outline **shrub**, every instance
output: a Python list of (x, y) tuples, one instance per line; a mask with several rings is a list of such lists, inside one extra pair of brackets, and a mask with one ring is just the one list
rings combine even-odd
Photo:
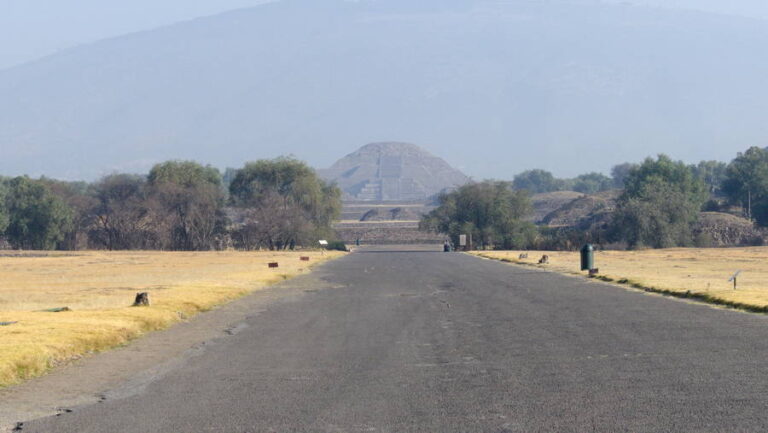
[(342, 241), (340, 240), (336, 240), (338, 241), (330, 241), (327, 247), (327, 250), (346, 251), (348, 251), (346, 244)]

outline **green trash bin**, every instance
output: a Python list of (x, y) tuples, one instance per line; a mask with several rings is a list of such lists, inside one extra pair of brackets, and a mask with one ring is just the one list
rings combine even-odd
[(587, 271), (595, 269), (594, 264), (594, 247), (590, 244), (586, 244), (581, 250), (581, 271)]

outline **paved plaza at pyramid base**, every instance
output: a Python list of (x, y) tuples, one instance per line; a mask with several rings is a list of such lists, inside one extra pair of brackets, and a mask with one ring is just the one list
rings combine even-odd
[(415, 244), (434, 244), (441, 243), (445, 240), (443, 235), (420, 231), (417, 226), (421, 216), (436, 208), (432, 205), (421, 203), (363, 202), (346, 202), (343, 208), (341, 221), (334, 226), (339, 237), (350, 246), (356, 245), (359, 241), (360, 245)]

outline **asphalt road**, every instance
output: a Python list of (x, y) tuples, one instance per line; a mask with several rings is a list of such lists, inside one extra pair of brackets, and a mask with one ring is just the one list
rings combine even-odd
[(768, 431), (768, 319), (764, 316), (728, 311), (462, 255), (427, 252), (359, 252), (321, 267), (316, 273), (286, 283), (302, 289), (302, 295), (273, 304), (232, 331), (231, 336), (211, 342), (172, 371), (140, 387), (129, 388), (102, 402), (53, 417), (25, 423), (21, 432), (460, 432), (751, 432)]

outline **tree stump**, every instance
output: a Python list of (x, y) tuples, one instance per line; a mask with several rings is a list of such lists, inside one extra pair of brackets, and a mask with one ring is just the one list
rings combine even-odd
[(279, 267), (279, 263), (275, 262), (271, 263), (269, 263), (268, 266), (270, 268), (277, 268)]
[(304, 256), (303, 256), (299, 259), (302, 261), (310, 261), (310, 257)]
[(540, 259), (538, 263), (541, 264), (549, 264), (549, 256), (547, 255), (543, 255), (541, 259)]
[(136, 294), (135, 302), (134, 302), (133, 306), (137, 307), (138, 306), (150, 306), (150, 302), (149, 293), (147, 292), (141, 292)]

